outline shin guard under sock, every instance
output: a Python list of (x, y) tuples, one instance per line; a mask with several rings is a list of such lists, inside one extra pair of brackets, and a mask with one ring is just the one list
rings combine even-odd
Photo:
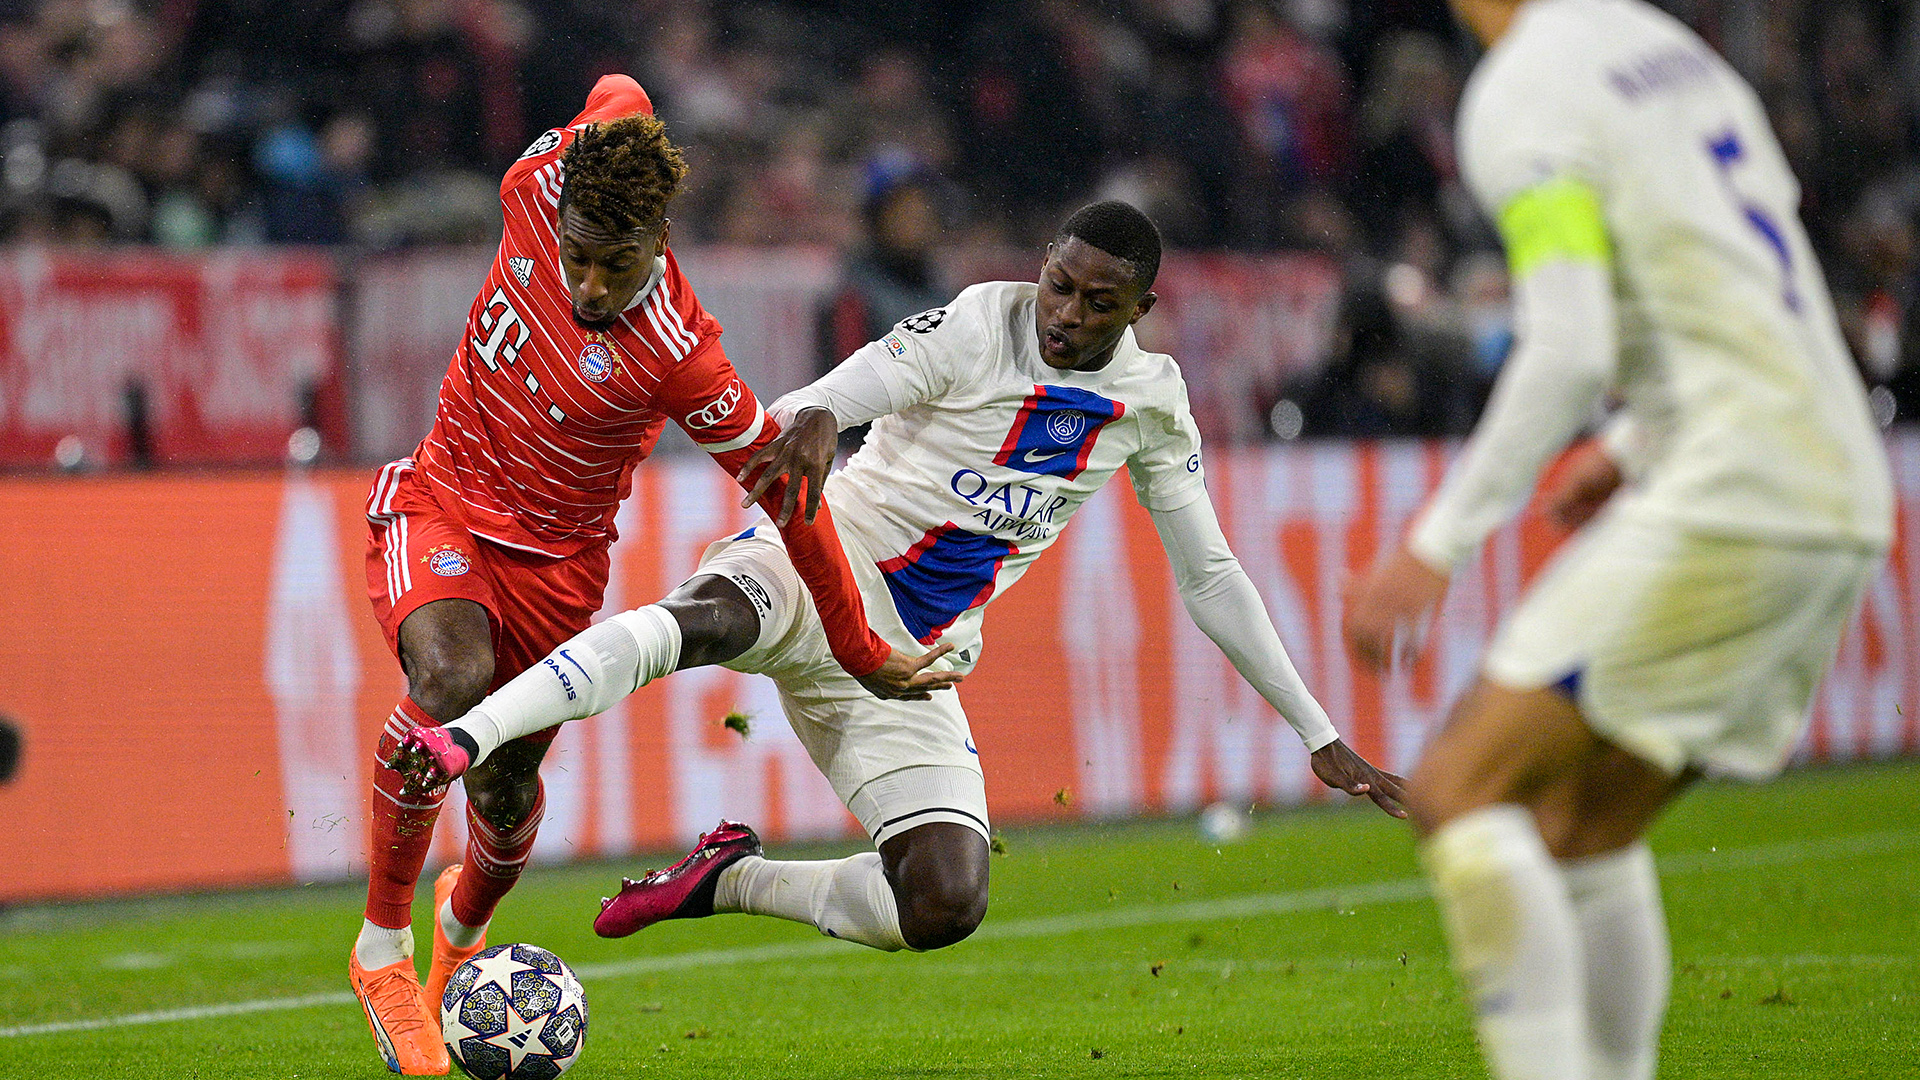
[(877, 852), (868, 852), (834, 861), (775, 861), (753, 856), (743, 858), (722, 872), (715, 894), (715, 910), (769, 915), (814, 925), (824, 934), (890, 952), (908, 947), (900, 929), (897, 903)]
[(370, 818), (369, 881), (365, 918), (375, 926), (396, 929), (410, 926), (414, 891), (433, 838), (434, 825), (447, 791), (445, 787), (426, 794), (401, 794), (404, 777), (381, 763), (393, 756), (406, 732), (417, 726), (433, 726), (437, 723), (409, 698), (403, 698), (390, 716), (376, 748)]
[(1670, 991), (1671, 955), (1653, 857), (1645, 842), (1639, 842), (1618, 851), (1560, 864), (1568, 886), (1585, 960), (1591, 1080), (1651, 1080), (1654, 1074), (1659, 1033)]
[(450, 731), (471, 741), (472, 765), (477, 765), (505, 742), (566, 722), (599, 714), (649, 682), (677, 669), (683, 638), (677, 620), (665, 609), (653, 604), (614, 616), (581, 632), (498, 689), (468, 713), (447, 725)]
[(467, 927), (483, 927), (489, 922), (498, 903), (517, 881), (530, 855), (545, 806), (544, 783), (538, 789), (532, 808), (524, 819), (507, 831), (498, 830), (481, 816), (470, 800), (468, 809), (469, 839), (465, 863), (449, 903), (454, 918)]
[(1582, 954), (1565, 880), (1543, 844), (1530, 811), (1517, 805), (1495, 804), (1468, 812), (1443, 826), (1421, 848), (1454, 960), (1475, 1013), (1475, 1024), (1495, 1080), (1587, 1080), (1587, 1025)]

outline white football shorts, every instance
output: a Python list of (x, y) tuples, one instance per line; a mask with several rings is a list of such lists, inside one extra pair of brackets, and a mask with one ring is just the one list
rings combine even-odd
[[(793, 566), (776, 529), (764, 522), (747, 532), (715, 542), (705, 550), (696, 575), (717, 575), (731, 580), (747, 594), (761, 615), (761, 634), (753, 646), (723, 667), (772, 677), (792, 729), (841, 799), (867, 830), (876, 845), (918, 825), (943, 821), (965, 825), (991, 840), (983, 773), (967, 719), (955, 690), (937, 691), (926, 701), (884, 701), (874, 697), (836, 663), (812, 598)], [(891, 634), (881, 620), (894, 618), (891, 596), (863, 594), (870, 622), (887, 638), (906, 641), (903, 627)]]
[(1497, 634), (1484, 665), (1490, 680), (1519, 691), (1558, 685), (1571, 692), (1593, 732), (1673, 775), (1690, 765), (1715, 774), (1762, 780), (1781, 771), (1806, 723), (1813, 694), (1834, 658), (1842, 632), (1881, 562), (1882, 553), (1856, 546), (1798, 546), (1683, 531), (1621, 514), (1595, 521), (1553, 559)]

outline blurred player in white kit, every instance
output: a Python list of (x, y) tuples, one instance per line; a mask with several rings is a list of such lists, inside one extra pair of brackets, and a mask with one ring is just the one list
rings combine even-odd
[(1375, 670), (1404, 658), (1457, 566), (1525, 502), (1542, 468), (1576, 436), (1609, 392), (1622, 407), (1548, 498), (1553, 514), (1583, 529), (1551, 563), (1492, 642), (1480, 676), (1432, 742), (1409, 787), (1423, 855), (1487, 1058), (1499, 1080), (1643, 1080), (1653, 1075), (1671, 960), (1646, 830), (1665, 804), (1703, 772), (1762, 780), (1779, 772), (1803, 728), (1813, 693), (1891, 537), (1892, 496), (1885, 454), (1797, 212), (1799, 191), (1754, 92), (1690, 30), (1642, 0), (1451, 0), (1455, 12), (1489, 47), (1460, 105), (1459, 150), (1469, 184), (1502, 233), (1515, 282), (1519, 341), (1475, 434), (1405, 538), (1347, 598), (1348, 643)]

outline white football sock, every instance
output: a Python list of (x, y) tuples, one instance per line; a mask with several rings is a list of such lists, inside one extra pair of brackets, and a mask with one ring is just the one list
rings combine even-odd
[(363, 969), (372, 971), (412, 958), (414, 951), (414, 942), (411, 927), (385, 928), (363, 919), (363, 925), (355, 944), (356, 959)]
[(715, 911), (769, 915), (814, 925), (824, 934), (890, 952), (908, 948), (900, 929), (896, 900), (877, 852), (868, 852), (834, 861), (774, 861), (754, 856), (744, 857), (724, 870), (716, 884)]
[(437, 915), (441, 931), (450, 945), (457, 949), (468, 949), (484, 939), (488, 923), (483, 923), (476, 927), (468, 927), (453, 915), (450, 897), (440, 908)]
[(1660, 1029), (1670, 990), (1671, 956), (1653, 856), (1642, 841), (1614, 853), (1561, 863), (1584, 953), (1591, 1080), (1652, 1080)]
[(599, 714), (650, 681), (676, 670), (683, 640), (677, 620), (662, 607), (651, 605), (616, 615), (580, 633), (490, 695), (466, 715), (446, 725), (471, 737), (479, 749), (470, 765), (477, 765), (505, 742), (565, 722)]
[(1581, 951), (1565, 880), (1542, 842), (1530, 812), (1517, 805), (1498, 804), (1473, 811), (1448, 823), (1423, 844), (1421, 853), (1442, 915), (1454, 962), (1476, 1014), (1476, 1029), (1496, 1080), (1587, 1080), (1585, 987)]

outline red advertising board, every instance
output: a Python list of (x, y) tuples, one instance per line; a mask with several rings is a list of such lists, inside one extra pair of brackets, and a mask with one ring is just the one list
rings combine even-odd
[(329, 450), (343, 452), (346, 438), (333, 261), (320, 253), (232, 250), (190, 257), (145, 251), (89, 252), (17, 247), (0, 253), (0, 466), (40, 467), (52, 463), (63, 439), (83, 464), (146, 462), (163, 465), (270, 463), (284, 460), (291, 432), (313, 422)]
[[(0, 708), (26, 735), (20, 775), (0, 788), (0, 902), (257, 883), (343, 879), (365, 871), (367, 775), (380, 726), (404, 686), (365, 601), (365, 471), (0, 479), (0, 628)], [(997, 823), (1190, 811), (1216, 799), (1283, 804), (1327, 798), (1296, 736), (1186, 617), (1151, 522), (1117, 481), (1084, 506), (1058, 543), (987, 615), (982, 662), (959, 690), (987, 775), (989, 805)], [(1421, 664), (1379, 681), (1350, 664), (1339, 636), (1339, 583), (1400, 534), (1445, 467), (1448, 445), (1325, 443), (1222, 450), (1209, 463), (1209, 488), (1236, 553), (1262, 594), (1294, 661), (1347, 740), (1376, 761), (1403, 773), (1476, 670), (1483, 642), (1561, 537), (1535, 514), (1500, 532), (1454, 582)], [(723, 816), (751, 822), (771, 841), (861, 835), (785, 723), (769, 681), (708, 666), (658, 680), (600, 716), (564, 727), (543, 768), (548, 803), (535, 860), (620, 856), (682, 844)], [(1920, 753), (1920, 533), (1920, 436), (1889, 441), (1902, 503), (1900, 534), (1817, 697), (1801, 758), (1831, 761)], [(683, 458), (642, 467), (620, 518), (607, 611), (651, 603), (689, 574), (708, 541), (743, 527), (732, 480), (704, 459)], [(459, 859), (465, 821), (457, 794), (440, 817), (435, 863)], [(736, 710), (752, 717), (747, 738), (722, 724)]]
[[(292, 430), (312, 421), (329, 455), (372, 461), (404, 455), (430, 426), (437, 389), (492, 251), (478, 248), (413, 251), (345, 261), (321, 252), (230, 249), (201, 255), (24, 248), (0, 253), (0, 467), (41, 468), (54, 464), (62, 440), (89, 465), (271, 464), (283, 460)], [(1156, 313), (1139, 327), (1142, 344), (1180, 359), (1202, 434), (1215, 445), (1260, 439), (1264, 429), (1263, 407), (1281, 383), (1324, 357), (1338, 305), (1340, 275), (1334, 264), (1310, 255), (1253, 256), (1169, 254), (1161, 267)], [(681, 260), (726, 328), (728, 354), (750, 383), (769, 399), (810, 380), (817, 358), (815, 307), (835, 280), (830, 257), (809, 249), (765, 251), (719, 247), (687, 250)], [(950, 281), (1033, 278), (1031, 255), (972, 252), (946, 267)]]

